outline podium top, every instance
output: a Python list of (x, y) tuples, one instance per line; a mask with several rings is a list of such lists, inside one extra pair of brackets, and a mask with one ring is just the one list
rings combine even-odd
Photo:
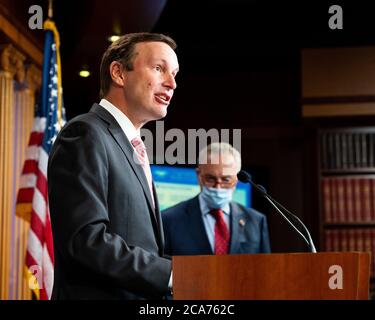
[(326, 253), (245, 254), (210, 256), (173, 256), (173, 283), (174, 299), (228, 300), (257, 299), (291, 299), (295, 300), (308, 299), (318, 300), (323, 299), (368, 299), (369, 295), (370, 263), (370, 253), (356, 252), (324, 252)]

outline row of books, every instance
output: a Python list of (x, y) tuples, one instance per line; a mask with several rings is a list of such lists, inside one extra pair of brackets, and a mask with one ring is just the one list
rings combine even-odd
[(366, 168), (375, 166), (374, 146), (375, 140), (375, 133), (367, 132), (325, 132), (320, 135), (321, 167), (323, 169), (341, 169), (362, 168)]
[(350, 228), (346, 229), (325, 229), (325, 251), (330, 252), (353, 251), (367, 252), (371, 252), (371, 276), (374, 277), (375, 275), (375, 228)]
[(365, 222), (363, 223), (375, 222), (375, 175), (369, 176), (322, 177), (321, 182), (321, 199), (324, 223), (340, 223)]

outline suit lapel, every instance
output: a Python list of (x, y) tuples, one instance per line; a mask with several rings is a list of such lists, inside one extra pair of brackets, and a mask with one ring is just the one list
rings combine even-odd
[[(128, 160), (136, 175), (141, 185), (147, 200), (150, 211), (152, 212), (151, 217), (152, 220), (155, 225), (157, 232), (155, 232), (158, 236), (158, 242), (160, 242), (160, 237), (161, 235), (159, 226), (160, 222), (160, 213), (157, 215), (154, 208), (153, 203), (146, 176), (141, 165), (136, 163), (133, 158), (134, 151), (132, 146), (128, 140), (125, 134), (117, 122), (110, 113), (103, 108), (99, 104), (94, 104), (90, 111), (95, 113), (99, 115), (102, 119), (106, 121), (109, 125), (108, 129), (111, 134), (121, 149)], [(157, 207), (156, 201), (155, 206)]]
[(198, 196), (195, 196), (189, 204), (187, 211), (189, 214), (188, 221), (191, 227), (190, 229), (194, 235), (194, 240), (198, 247), (199, 247), (199, 251), (209, 254), (208, 253), (214, 254), (210, 245), (204, 224), (201, 209), (200, 209)]
[(151, 195), (146, 177), (143, 169), (141, 165), (136, 163), (133, 158), (133, 148), (120, 127), (115, 126), (111, 125), (108, 129), (122, 150), (124, 154), (127, 158), (141, 184), (149, 205), (150, 209), (155, 213), (152, 200)]

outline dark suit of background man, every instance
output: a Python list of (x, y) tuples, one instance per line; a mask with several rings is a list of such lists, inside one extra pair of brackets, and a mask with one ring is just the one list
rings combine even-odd
[(237, 175), (241, 167), (240, 153), (227, 143), (213, 143), (201, 151), (199, 157), (199, 165), (197, 171), (201, 191), (199, 195), (164, 211), (162, 215), (165, 238), (165, 253), (171, 255), (233, 254), (250, 253), (270, 253), (270, 246), (266, 216), (253, 209), (245, 207), (232, 201), (232, 195), (237, 183)]
[(157, 34), (140, 33), (125, 35), (111, 45), (103, 55), (100, 72), (101, 82), (101, 102), (93, 105), (89, 113), (76, 117), (65, 126), (55, 141), (48, 166), (49, 201), (55, 248), (55, 275), (52, 299), (127, 299), (160, 298), (168, 292), (171, 276), (171, 261), (163, 256), (164, 239), (158, 203), (153, 184), (147, 155), (139, 135), (140, 128), (146, 123), (166, 116), (167, 108), (176, 86), (175, 77), (178, 70), (178, 61), (174, 50), (176, 46), (173, 40), (168, 37)]

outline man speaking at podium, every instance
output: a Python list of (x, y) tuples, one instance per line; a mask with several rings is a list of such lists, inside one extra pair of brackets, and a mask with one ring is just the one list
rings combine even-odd
[(212, 144), (200, 151), (197, 172), (201, 191), (199, 195), (164, 211), (162, 215), (165, 237), (165, 253), (171, 255), (198, 255), (221, 254), (270, 253), (270, 244), (266, 216), (251, 208), (246, 208), (239, 204), (232, 201), (232, 195), (237, 183), (237, 174), (241, 168), (241, 158), (239, 152), (229, 144), (221, 142)]
[(170, 38), (161, 34), (140, 33), (125, 35), (111, 45), (104, 54), (101, 63), (101, 102), (93, 105), (89, 113), (77, 117), (69, 122), (61, 131), (54, 144), (49, 160), (48, 174), (49, 202), (55, 249), (55, 275), (52, 299), (127, 299), (162, 298), (168, 291), (171, 275), (171, 261), (163, 256), (164, 240), (159, 208), (147, 156), (143, 142), (140, 138), (140, 128), (147, 122), (165, 117), (169, 103), (176, 87), (175, 77), (178, 70), (178, 61), (174, 50), (177, 44)]

